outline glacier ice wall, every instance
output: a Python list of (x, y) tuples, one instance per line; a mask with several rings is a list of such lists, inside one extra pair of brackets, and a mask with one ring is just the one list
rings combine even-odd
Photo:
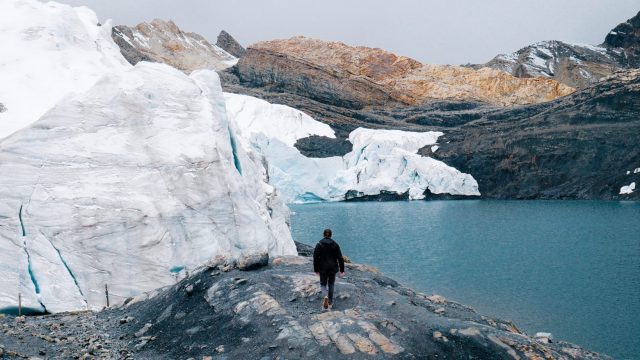
[(412, 132), (393, 130), (356, 129), (348, 136), (354, 150), (342, 157), (309, 158), (302, 155), (294, 146), (296, 140), (312, 135), (335, 138), (335, 134), (328, 125), (320, 123), (302, 112), (286, 106), (274, 104), (245, 95), (225, 94), (227, 110), (230, 120), (237, 129), (244, 148), (249, 152), (266, 158), (269, 182), (287, 203), (299, 203), (344, 200), (347, 193), (352, 191), (359, 195), (376, 195), (383, 191), (401, 194), (408, 193), (410, 199), (424, 199), (427, 188), (431, 193), (475, 196), (480, 195), (477, 182), (473, 177), (432, 158), (420, 156), (417, 151), (424, 146), (437, 146), (437, 139), (444, 134), (440, 132)]
[(123, 71), (131, 67), (122, 56), (118, 47), (111, 39), (111, 25), (109, 21), (99, 26), (96, 14), (86, 7), (73, 7), (53, 2), (46, 3), (34, 0), (1, 0), (0, 5), (0, 42), (2, 49), (0, 56), (0, 103), (4, 104), (6, 111), (0, 113), (0, 139), (5, 137), (37, 120), (62, 98), (71, 92), (82, 92), (88, 89), (103, 75), (117, 71)]
[[(127, 71), (105, 76), (85, 93), (64, 99), (38, 121), (0, 142), (0, 273), (3, 283), (0, 289), (0, 307), (16, 306), (18, 292), (22, 292), (25, 306), (56, 312), (87, 307), (96, 309), (104, 305), (104, 284), (108, 283), (113, 302), (175, 281), (172, 268), (193, 269), (215, 255), (239, 256), (264, 251), (273, 254), (296, 254), (287, 224), (287, 209), (277, 198), (272, 187), (265, 183), (266, 176), (260, 157), (253, 158), (240, 147), (232, 148), (232, 125), (228, 122), (224, 100), (217, 73), (197, 70), (190, 77), (164, 64), (141, 63)], [(242, 165), (242, 174), (235, 165), (236, 161)]]

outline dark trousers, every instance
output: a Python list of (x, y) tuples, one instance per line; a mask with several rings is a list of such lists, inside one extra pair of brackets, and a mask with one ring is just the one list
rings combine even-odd
[(328, 296), (329, 300), (329, 303), (333, 303), (334, 284), (335, 284), (336, 273), (330, 273), (326, 274), (320, 273), (320, 280), (321, 288), (323, 296)]

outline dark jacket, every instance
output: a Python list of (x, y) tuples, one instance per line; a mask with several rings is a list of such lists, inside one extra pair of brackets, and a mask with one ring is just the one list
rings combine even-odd
[(339, 271), (344, 273), (344, 262), (340, 247), (333, 239), (325, 237), (317, 243), (314, 252), (314, 273), (331, 274)]

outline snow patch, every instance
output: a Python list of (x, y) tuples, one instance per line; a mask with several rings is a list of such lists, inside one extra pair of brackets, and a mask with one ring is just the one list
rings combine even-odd
[(619, 194), (621, 195), (626, 194), (630, 194), (634, 192), (636, 185), (635, 181), (634, 183), (633, 181), (630, 185), (624, 186), (621, 187), (620, 190)]
[[(142, 62), (125, 72), (115, 72), (104, 77), (85, 93), (64, 99), (39, 120), (0, 142), (0, 308), (15, 306), (17, 294), (22, 292), (25, 307), (39, 308), (40, 301), (51, 312), (89, 308), (98, 309), (104, 306), (104, 285), (108, 284), (113, 304), (151, 289), (175, 283), (175, 276), (168, 270), (178, 264), (193, 270), (217, 254), (234, 258), (264, 252), (274, 255), (294, 255), (296, 251), (288, 227), (288, 211), (266, 179), (262, 158), (245, 152), (242, 146), (233, 147), (235, 127), (228, 120), (219, 78), (214, 71), (197, 71), (188, 76), (164, 64)], [(236, 161), (243, 166), (236, 170)]]

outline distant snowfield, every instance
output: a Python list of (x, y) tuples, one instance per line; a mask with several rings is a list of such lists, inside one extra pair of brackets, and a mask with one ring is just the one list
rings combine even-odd
[(272, 105), (262, 100), (243, 95), (225, 93), (228, 116), (238, 129), (244, 149), (265, 156), (268, 164), (269, 182), (274, 185), (282, 198), (289, 203), (299, 203), (344, 200), (348, 191), (356, 196), (376, 195), (383, 191), (401, 194), (408, 193), (410, 200), (423, 199), (426, 189), (435, 194), (467, 195), (471, 196), (480, 195), (477, 182), (471, 175), (462, 173), (438, 160), (418, 155), (418, 150), (425, 146), (431, 146), (437, 150), (437, 139), (444, 133), (438, 132), (425, 132), (421, 133), (392, 130), (357, 129), (350, 134), (349, 140), (353, 145), (353, 151), (342, 157), (310, 158), (304, 156), (293, 146), (297, 140), (312, 135), (335, 138), (335, 134), (328, 125), (316, 121), (300, 111), (281, 105)]

